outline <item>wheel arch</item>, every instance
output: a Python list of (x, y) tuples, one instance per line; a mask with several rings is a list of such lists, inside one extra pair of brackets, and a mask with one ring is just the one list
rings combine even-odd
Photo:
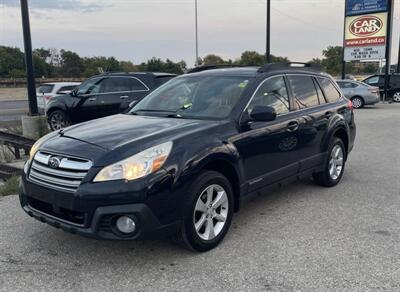
[(240, 180), (239, 173), (231, 162), (225, 159), (221, 158), (215, 158), (217, 159), (212, 159), (206, 162), (201, 166), (201, 170), (212, 170), (220, 173), (227, 178), (231, 185), (234, 196), (234, 211), (237, 212), (240, 207), (240, 193), (241, 195), (240, 186)]

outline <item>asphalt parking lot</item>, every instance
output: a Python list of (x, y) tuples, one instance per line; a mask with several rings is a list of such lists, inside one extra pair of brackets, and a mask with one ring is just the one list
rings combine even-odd
[(187, 251), (167, 240), (132, 242), (115, 242), (97, 241), (68, 234), (29, 218), (20, 208), (16, 195), (0, 199), (0, 291), (58, 291), (62, 290), (85, 291), (189, 291), (226, 290), (245, 291), (400, 291), (400, 104), (387, 104), (358, 110), (356, 114), (358, 133), (355, 148), (349, 159), (342, 183), (335, 188), (329, 189), (316, 186), (310, 181), (303, 181), (257, 198), (244, 206), (240, 213), (235, 215), (232, 227), (223, 243), (216, 249), (208, 253), (198, 254)]

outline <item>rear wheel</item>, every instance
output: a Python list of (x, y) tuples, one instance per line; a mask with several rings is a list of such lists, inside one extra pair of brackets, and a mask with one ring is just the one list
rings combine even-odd
[(188, 195), (187, 201), (184, 210), (185, 213), (181, 233), (182, 239), (187, 248), (196, 251), (204, 252), (212, 249), (218, 245), (223, 239), (229, 229), (231, 223), (233, 212), (233, 193), (229, 181), (220, 173), (213, 171), (205, 171), (197, 178), (189, 189), (192, 193)]
[(395, 92), (393, 96), (393, 101), (396, 102), (400, 102), (400, 91), (396, 92)]
[(324, 166), (324, 170), (322, 172), (316, 173), (313, 176), (316, 183), (323, 186), (330, 187), (337, 185), (340, 181), (343, 175), (345, 166), (346, 158), (346, 153), (344, 145), (341, 139), (335, 138), (328, 151), (329, 155), (327, 160)]
[(353, 97), (351, 100), (354, 108), (358, 109), (363, 107), (364, 105), (364, 101), (361, 97), (355, 96), (357, 97)]
[(53, 131), (61, 129), (66, 127), (70, 125), (70, 120), (68, 116), (64, 111), (60, 110), (55, 110), (50, 113), (48, 117), (48, 122), (50, 127)]

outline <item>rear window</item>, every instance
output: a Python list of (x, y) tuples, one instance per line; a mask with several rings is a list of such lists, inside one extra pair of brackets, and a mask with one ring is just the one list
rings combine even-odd
[(288, 76), (289, 81), (292, 88), (296, 104), (297, 104), (300, 109), (319, 105), (319, 101), (317, 92), (312, 77), (308, 76), (300, 76)]
[(37, 90), (37, 92), (46, 94), (47, 93), (51, 93), (54, 87), (54, 85), (50, 84), (44, 84), (40, 86), (39, 86)]
[(340, 88), (345, 89), (349, 89), (354, 88), (358, 86), (359, 85), (351, 82), (343, 82), (339, 81), (339, 82), (336, 83), (338, 84)]
[(331, 103), (335, 102), (339, 99), (341, 95), (340, 93), (333, 84), (332, 81), (326, 78), (318, 78), (318, 80), (325, 95), (325, 97), (329, 103)]
[(64, 86), (59, 89), (58, 92), (69, 91), (71, 91), (77, 87), (77, 85), (72, 85), (74, 86)]

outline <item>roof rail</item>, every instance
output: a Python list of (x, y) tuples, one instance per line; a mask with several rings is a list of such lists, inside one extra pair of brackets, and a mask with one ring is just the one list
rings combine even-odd
[(218, 69), (231, 68), (242, 67), (244, 67), (240, 65), (228, 64), (223, 64), (219, 65), (204, 65), (196, 67), (187, 71), (186, 74), (196, 73), (205, 71), (209, 70)]
[(316, 71), (323, 71), (323, 70), (322, 66), (314, 64), (309, 63), (293, 62), (281, 62), (277, 63), (270, 63), (263, 66), (257, 71), (260, 73), (264, 73), (268, 71), (278, 70), (291, 68), (294, 69), (304, 69)]

